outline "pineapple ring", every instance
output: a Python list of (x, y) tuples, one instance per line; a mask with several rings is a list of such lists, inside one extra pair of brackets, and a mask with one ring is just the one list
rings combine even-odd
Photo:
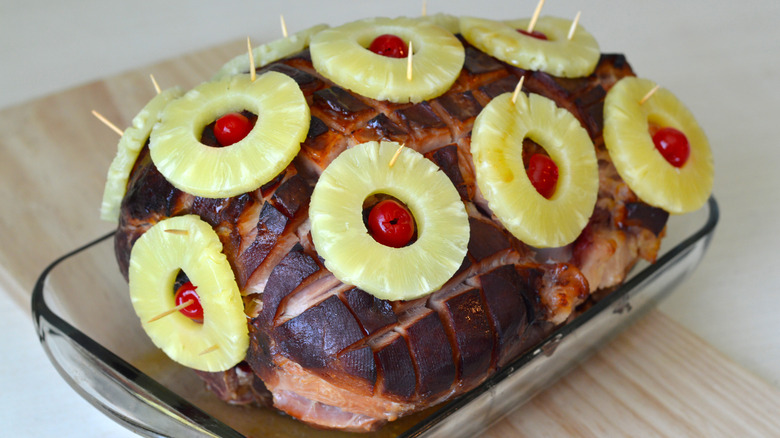
[[(312, 38), (310, 50), (313, 64), (317, 71), (335, 83), (363, 96), (378, 100), (386, 100), (397, 103), (418, 102), (437, 97), (449, 89), (459, 75), (465, 59), (465, 52), (461, 43), (451, 32), (428, 21), (408, 18), (372, 18), (357, 21), (322, 31)], [(376, 37), (383, 34), (393, 34), (408, 42), (413, 42), (413, 72), (411, 81), (407, 77), (407, 58), (389, 58), (374, 53), (366, 49)]]
[(139, 113), (133, 118), (131, 126), (125, 130), (117, 146), (117, 152), (109, 167), (105, 184), (100, 212), (100, 219), (113, 222), (118, 222), (120, 204), (126, 192), (129, 175), (141, 150), (146, 143), (155, 124), (159, 121), (161, 113), (168, 103), (184, 94), (180, 87), (176, 87), (163, 91), (149, 101)]
[[(569, 112), (556, 106), (553, 101), (540, 95), (519, 93), (516, 104), (511, 102), (511, 93), (505, 93), (492, 100), (475, 120), (471, 144), (477, 184), (492, 211), (512, 234), (525, 243), (537, 247), (559, 247), (570, 243), (578, 237), (592, 214), (597, 198), (599, 180), (595, 148), (589, 136), (578, 120)], [(521, 144), (526, 137), (541, 144), (558, 167), (559, 177), (555, 191), (550, 199), (546, 199), (534, 188), (524, 168)]]
[[(229, 76), (217, 81), (203, 83), (166, 107), (159, 124), (153, 128), (149, 146), (152, 160), (157, 168), (173, 186), (185, 192), (207, 198), (219, 198), (236, 196), (256, 189), (275, 177), (291, 162), (300, 149), (300, 143), (306, 139), (310, 120), (310, 111), (302, 92), (294, 80), (283, 74), (271, 71), (258, 76), (253, 82), (248, 75)], [(247, 109), (259, 116), (254, 127), (244, 139), (227, 147), (217, 148), (206, 146), (199, 141), (203, 127), (224, 114)]]
[(588, 76), (594, 71), (600, 57), (600, 48), (595, 38), (581, 26), (577, 28), (571, 40), (567, 39), (572, 21), (555, 17), (539, 17), (535, 29), (545, 34), (549, 40), (542, 40), (518, 33), (517, 29), (527, 29), (530, 19), (511, 20), (502, 22), (472, 17), (461, 17), (460, 28), (465, 39), (479, 49), (501, 60), (526, 70), (541, 71), (557, 76), (570, 78)]
[[(393, 142), (367, 142), (353, 147), (342, 153), (325, 169), (313, 191), (310, 206), (310, 216), (313, 241), (327, 268), (342, 282), (354, 285), (381, 299), (396, 300), (409, 300), (424, 296), (440, 288), (459, 268), (465, 256), (469, 239), (469, 223), (463, 202), (451, 181), (436, 165), (412, 149), (404, 147), (393, 166), (388, 166), (399, 146)], [(410, 245), (402, 248), (392, 248), (378, 243), (369, 234), (363, 221), (363, 201), (370, 196), (381, 193), (395, 197), (407, 205), (417, 223), (418, 239)]]
[(436, 13), (438, 14), (420, 16), (415, 19), (417, 20), (427, 22), (437, 25), (447, 30), (453, 34), (460, 34), (460, 21), (459, 17), (452, 15), (444, 13)]
[[(617, 82), (607, 93), (604, 108), (604, 142), (619, 174), (640, 199), (649, 204), (663, 209), (673, 214), (681, 214), (699, 209), (707, 200), (712, 190), (714, 177), (713, 157), (705, 134), (689, 110), (668, 90), (660, 88), (646, 101), (640, 105), (640, 101), (655, 85), (652, 81), (633, 77), (626, 77)], [(649, 122), (681, 130), (686, 136), (690, 146), (690, 155), (682, 167), (674, 167), (659, 153), (649, 133)]]
[[(195, 214), (164, 219), (154, 225), (139, 238), (132, 248), (129, 269), (129, 285), (131, 301), (136, 313), (141, 320), (143, 328), (156, 346), (161, 349), (173, 360), (188, 367), (203, 371), (214, 372), (227, 370), (244, 359), (249, 343), (248, 328), (242, 299), (231, 268), (222, 250), (221, 242), (212, 228)], [(204, 312), (203, 324), (193, 321), (178, 311), (151, 322), (147, 322), (175, 307), (173, 285), (180, 269), (184, 270), (197, 289)], [(165, 230), (184, 230), (186, 234), (182, 232), (172, 233)], [(219, 348), (204, 354), (215, 345)]]
[[(255, 47), (252, 51), (256, 67), (259, 68), (283, 58), (297, 53), (308, 47), (311, 40), (312, 36), (329, 27), (327, 24), (319, 24), (286, 37)], [(212, 80), (218, 80), (228, 76), (245, 73), (249, 73), (250, 65), (248, 52), (235, 57), (223, 65), (217, 73), (213, 76)]]

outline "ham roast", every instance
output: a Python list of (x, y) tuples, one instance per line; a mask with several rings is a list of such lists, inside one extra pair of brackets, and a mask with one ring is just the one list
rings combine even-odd
[[(311, 127), (296, 159), (273, 180), (253, 192), (219, 200), (197, 197), (174, 188), (157, 170), (144, 147), (132, 171), (121, 210), (115, 245), (120, 270), (127, 276), (131, 246), (148, 228), (167, 217), (196, 213), (216, 230), (244, 300), (250, 333), (250, 346), (245, 362), (223, 373), (198, 373), (219, 397), (230, 403), (257, 403), (269, 405), (314, 426), (355, 431), (371, 431), (390, 421), (469, 391), (566, 321), (593, 293), (617, 286), (640, 257), (654, 262), (668, 214), (641, 202), (616, 173), (602, 141), (604, 94), (620, 78), (634, 74), (623, 55), (604, 54), (590, 77), (566, 79), (510, 66), (480, 51), (461, 39), (465, 49), (465, 63), (455, 83), (444, 95), (416, 104), (397, 104), (365, 98), (333, 84), (314, 70), (308, 49), (259, 69), (258, 73), (270, 70), (286, 74), (298, 83), (311, 109)], [(414, 301), (385, 301), (338, 280), (325, 267), (311, 240), (308, 206), (312, 190), (324, 168), (347, 147), (371, 140), (393, 140), (418, 151), (441, 168), (457, 188), (470, 219), (470, 242), (460, 270), (438, 291)], [(512, 91), (522, 76), (527, 92), (542, 94), (572, 113), (589, 133), (597, 150), (600, 185), (595, 211), (579, 239), (566, 247), (541, 250), (527, 246), (510, 234), (495, 217), (475, 184), (474, 167), (469, 150), (471, 129), (476, 116), (493, 97)], [(214, 139), (209, 126), (201, 139), (206, 145)], [(527, 140), (526, 148), (539, 147)]]

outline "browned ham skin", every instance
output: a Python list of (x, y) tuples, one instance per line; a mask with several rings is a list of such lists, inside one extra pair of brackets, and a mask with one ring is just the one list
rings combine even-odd
[[(668, 214), (640, 202), (619, 177), (602, 143), (602, 107), (606, 91), (621, 77), (634, 74), (622, 55), (603, 55), (595, 72), (589, 77), (568, 80), (509, 66), (464, 43), (467, 61), (452, 88), (442, 96), (417, 104), (397, 104), (360, 97), (329, 82), (314, 70), (307, 50), (258, 70), (274, 70), (291, 76), (300, 86), (311, 108), (311, 125), (299, 156), (275, 179), (256, 191), (227, 199), (202, 199), (174, 189), (155, 168), (145, 148), (130, 177), (116, 238), (116, 256), (125, 277), (132, 243), (149, 227), (165, 217), (194, 213), (213, 226), (219, 236), (245, 301), (251, 340), (247, 361), (255, 374), (247, 373), (245, 365), (223, 373), (199, 373), (220, 398), (233, 403), (272, 403), (276, 408), (317, 427), (367, 431), (402, 416), (469, 391), (559, 325), (594, 291), (618, 285), (639, 257), (654, 261)], [(434, 294), (411, 302), (382, 301), (353, 286), (342, 284), (326, 270), (310, 239), (307, 203), (321, 171), (348, 146), (371, 140), (394, 140), (423, 153), (450, 178), (460, 194), (469, 215), (471, 237), (466, 258), (453, 278)], [(600, 192), (593, 218), (576, 242), (564, 248), (537, 250), (511, 236), (494, 216), (476, 186), (469, 147), (471, 127), (480, 111), (493, 97), (512, 90), (523, 75), (526, 91), (545, 95), (576, 116), (593, 139), (599, 161)]]

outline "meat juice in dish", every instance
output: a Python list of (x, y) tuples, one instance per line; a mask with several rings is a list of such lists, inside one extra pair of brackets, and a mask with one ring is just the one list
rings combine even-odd
[(186, 93), (177, 88), (160, 92), (139, 114), (123, 135), (105, 187), (102, 217), (118, 221), (115, 246), (119, 268), (128, 280), (133, 306), (151, 340), (174, 360), (195, 370), (218, 397), (230, 403), (269, 405), (316, 427), (364, 432), (469, 391), (569, 319), (595, 294), (618, 286), (638, 259), (655, 261), (668, 216), (696, 210), (708, 199), (713, 179), (712, 155), (699, 125), (672, 93), (636, 76), (623, 55), (601, 53), (594, 37), (579, 25), (569, 39), (571, 21), (541, 16), (533, 33), (526, 32), (528, 20), (502, 22), (440, 15), (430, 17), (362, 20), (337, 27), (318, 26), (254, 49), (256, 77), (251, 76), (248, 54), (228, 62), (211, 80)]

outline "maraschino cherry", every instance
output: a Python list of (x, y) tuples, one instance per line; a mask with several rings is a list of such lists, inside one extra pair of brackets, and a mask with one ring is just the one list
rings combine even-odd
[(228, 146), (238, 142), (247, 136), (253, 127), (248, 118), (241, 114), (236, 112), (225, 114), (216, 121), (214, 128), (214, 134), (218, 142), (223, 146)]
[(522, 29), (517, 29), (517, 32), (527, 36), (542, 40), (548, 40), (547, 36), (543, 33), (535, 30), (530, 32), (527, 31)]
[(653, 142), (660, 153), (670, 164), (678, 168), (683, 166), (686, 162), (690, 154), (690, 145), (684, 133), (674, 128), (669, 127), (665, 127), (658, 130), (652, 137)]
[(401, 38), (395, 35), (389, 34), (384, 34), (375, 38), (369, 47), (369, 50), (377, 54), (388, 57), (397, 58), (403, 58), (407, 56), (407, 46)]
[(178, 306), (192, 299), (193, 303), (179, 310), (184, 315), (196, 322), (202, 322), (204, 313), (198, 294), (196, 292), (197, 287), (192, 284), (192, 282), (188, 281), (178, 288), (174, 297), (175, 305)]
[(378, 243), (395, 248), (400, 248), (405, 246), (410, 242), (414, 235), (414, 221), (411, 214), (408, 209), (395, 200), (389, 199), (381, 201), (370, 210), (368, 220), (368, 226), (370, 234)]
[(527, 174), (532, 184), (539, 194), (548, 199), (554, 194), (558, 179), (558, 168), (554, 161), (546, 155), (538, 153), (531, 156), (528, 165)]

